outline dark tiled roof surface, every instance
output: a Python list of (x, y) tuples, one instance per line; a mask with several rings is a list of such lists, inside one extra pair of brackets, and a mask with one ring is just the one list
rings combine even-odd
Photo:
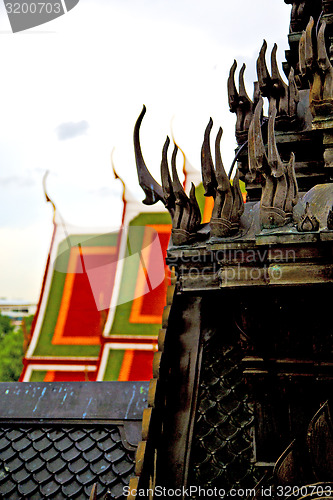
[(250, 460), (252, 455), (251, 438), (251, 427), (253, 423), (253, 415), (247, 403), (247, 398), (243, 380), (243, 374), (241, 364), (242, 354), (239, 348), (235, 346), (225, 347), (220, 345), (220, 336), (216, 332), (211, 340), (206, 342), (202, 374), (199, 391), (199, 402), (195, 425), (191, 466), (193, 477), (192, 482), (201, 486), (223, 488), (227, 490), (231, 488), (252, 488), (256, 485)]
[(135, 449), (129, 450), (123, 445), (120, 430), (117, 426), (83, 427), (74, 426), (70, 427), (62, 426), (25, 427), (21, 426), (17, 430), (3, 424), (0, 428), (0, 489), (1, 497), (10, 500), (26, 498), (35, 500), (48, 498), (57, 499), (88, 499), (94, 482), (98, 485), (98, 499), (109, 490), (114, 498), (121, 497), (123, 486), (129, 483), (129, 476), (133, 473)]
[[(97, 483), (97, 498), (102, 499), (108, 490), (113, 498), (123, 498), (123, 486), (128, 484), (130, 476), (133, 475), (136, 446), (140, 438), (141, 426), (140, 418), (147, 397), (148, 383), (116, 383), (112, 386), (108, 383), (94, 383), (22, 384), (0, 384), (0, 473), (0, 498), (8, 500), (24, 499), (29, 500), (53, 499), (60, 500), (88, 499), (94, 483)], [(64, 409), (60, 406), (59, 393), (68, 395), (63, 403)], [(106, 397), (102, 398), (104, 387)], [(38, 403), (38, 419), (36, 413)]]

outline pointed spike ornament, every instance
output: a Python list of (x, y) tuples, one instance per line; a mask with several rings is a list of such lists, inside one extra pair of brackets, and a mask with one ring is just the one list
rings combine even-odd
[(236, 114), (236, 139), (238, 144), (240, 145), (245, 143), (247, 139), (248, 129), (251, 122), (255, 106), (254, 102), (249, 97), (246, 90), (244, 80), (244, 73), (246, 68), (246, 64), (243, 64), (239, 74), (239, 88), (238, 92), (235, 83), (235, 72), (237, 65), (236, 59), (234, 62), (230, 70), (228, 81), (228, 98), (230, 111)]
[(318, 65), (321, 72), (324, 80), (323, 84), (322, 95), (323, 101), (327, 101), (332, 100), (333, 96), (333, 69), (329, 58), (327, 52), (326, 48), (325, 37), (326, 23), (323, 21), (318, 33), (317, 39), (318, 55)]
[(275, 133), (275, 128), (276, 108), (275, 101), (272, 100), (271, 105), (268, 127), (268, 136), (267, 155), (265, 149), (260, 122), (260, 116), (264, 100), (260, 98), (253, 117), (249, 130), (248, 156), (249, 160), (249, 169), (252, 174), (260, 173), (262, 181), (262, 192), (260, 204), (260, 220), (262, 228), (269, 228), (280, 227), (291, 221), (293, 217), (293, 207), (296, 203), (298, 198), (298, 193), (297, 182), (294, 168), (295, 166), (295, 156), (292, 154), (287, 167), (283, 164), (277, 148)]
[(161, 172), (162, 186), (159, 185), (151, 175), (146, 166), (142, 155), (139, 137), (140, 126), (146, 110), (145, 105), (135, 125), (134, 134), (134, 145), (139, 182), (146, 195), (146, 197), (143, 203), (148, 204), (153, 204), (160, 200), (164, 203), (170, 214), (172, 219), (172, 239), (174, 245), (181, 245), (193, 242), (197, 237), (197, 230), (201, 221), (201, 213), (196, 199), (194, 186), (191, 187), (190, 197), (187, 196), (179, 179), (176, 165), (176, 161), (178, 146), (175, 144), (171, 162), (172, 174), (171, 177), (168, 162), (168, 149), (171, 141), (168, 136), (162, 149)]
[(201, 221), (201, 213), (196, 199), (194, 186), (192, 182), (190, 193), (190, 197), (187, 196), (179, 179), (176, 164), (176, 159), (178, 150), (178, 146), (175, 144), (171, 162), (172, 166), (172, 187), (175, 198), (175, 210), (172, 223), (172, 239), (174, 245), (182, 245), (190, 243), (194, 241), (196, 237), (196, 233)]
[(276, 107), (278, 111), (279, 115), (288, 115), (289, 109), (289, 97), (288, 86), (283, 80), (281, 76), (278, 68), (277, 59), (277, 44), (275, 43), (272, 50), (271, 55), (271, 72), (272, 84), (271, 95), (276, 101)]
[(276, 106), (274, 102), (272, 102), (269, 119), (268, 126), (268, 162), (270, 165), (271, 171), (273, 176), (277, 178), (283, 175), (284, 171), (284, 167), (277, 149), (277, 146), (275, 138), (275, 121), (277, 113)]
[(220, 126), (215, 143), (215, 175), (217, 182), (214, 205), (210, 222), (211, 236), (221, 238), (229, 237), (238, 232), (240, 224), (240, 218), (244, 210), (244, 203), (242, 195), (240, 191), (239, 183), (238, 170), (236, 177), (236, 184), (232, 186), (224, 168), (221, 154), (220, 145), (223, 131)]
[(267, 68), (266, 59), (267, 44), (265, 39), (261, 48), (257, 61), (257, 68), (258, 84), (260, 89), (261, 95), (269, 99), (269, 114), (272, 106), (276, 106), (277, 128), (284, 130), (289, 130), (297, 125), (297, 105), (299, 98), (293, 71), (289, 76), (287, 85), (282, 78), (278, 67), (277, 58), (277, 44), (274, 44), (271, 54), (271, 76)]
[(259, 101), (257, 105), (255, 110), (254, 115), (249, 128), (248, 141), (248, 153), (249, 169), (251, 174), (256, 175), (257, 171), (263, 173), (267, 168), (268, 162), (264, 143), (261, 130), (261, 119), (263, 108), (263, 99), (260, 95)]
[(168, 163), (167, 155), (170, 142), (169, 137), (167, 137), (163, 149), (162, 153), (161, 168), (161, 176), (163, 193), (165, 201), (165, 205), (172, 217), (175, 209), (175, 197), (172, 186), (172, 181), (169, 170)]
[(257, 75), (260, 89), (262, 96), (267, 97), (271, 96), (270, 95), (271, 81), (271, 77), (268, 70), (266, 62), (266, 57), (267, 43), (264, 39), (257, 61)]
[(152, 176), (149, 171), (146, 165), (142, 154), (139, 135), (141, 123), (146, 112), (146, 107), (144, 105), (135, 125), (133, 139), (134, 137), (134, 147), (137, 169), (139, 183), (144, 192), (146, 197), (142, 202), (147, 205), (152, 205), (160, 201), (161, 201), (165, 204), (162, 187)]
[(313, 117), (320, 116), (325, 117), (333, 114), (333, 68), (326, 47), (326, 23), (323, 19), (317, 34), (315, 31), (314, 19), (311, 17), (305, 30), (302, 35), (299, 45), (299, 63), (300, 73), (304, 80), (310, 84), (309, 98), (310, 108)]
[(250, 124), (252, 119), (254, 106), (252, 101), (249, 97), (246, 91), (244, 80), (244, 74), (246, 67), (245, 62), (240, 70), (239, 77), (239, 105), (242, 110), (242, 131), (248, 131)]
[(239, 96), (235, 83), (235, 73), (237, 66), (237, 62), (235, 59), (230, 69), (227, 87), (228, 91), (228, 95), (229, 107), (231, 112), (236, 113), (237, 108), (239, 100)]
[(297, 115), (297, 105), (299, 101), (299, 94), (296, 83), (295, 78), (295, 72), (293, 66), (290, 70), (288, 78), (288, 101), (289, 105), (288, 114), (292, 117)]
[(319, 222), (317, 218), (313, 215), (312, 210), (309, 203), (307, 201), (305, 210), (303, 215), (297, 226), (297, 230), (300, 232), (309, 232), (318, 231), (319, 227)]
[(297, 204), (299, 197), (298, 187), (297, 182), (295, 171), (295, 156), (292, 151), (287, 167), (286, 171), (286, 175), (288, 186), (288, 190), (285, 202), (284, 210), (288, 215), (289, 213), (291, 218), (293, 207)]
[(210, 135), (213, 125), (213, 121), (211, 117), (205, 131), (203, 145), (202, 143), (201, 156), (202, 178), (205, 191), (205, 196), (215, 196), (215, 192), (217, 184), (215, 173), (214, 166), (211, 153), (210, 142)]

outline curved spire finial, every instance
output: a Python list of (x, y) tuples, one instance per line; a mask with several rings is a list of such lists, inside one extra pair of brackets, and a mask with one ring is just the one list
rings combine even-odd
[(122, 200), (125, 201), (125, 196), (126, 188), (125, 184), (123, 180), (118, 174), (116, 171), (115, 165), (114, 162), (114, 155), (115, 147), (114, 147), (111, 152), (111, 165), (115, 179), (119, 179), (123, 187), (123, 189)]
[(217, 184), (215, 174), (214, 164), (212, 158), (210, 144), (210, 133), (213, 126), (213, 121), (211, 117), (205, 131), (204, 139), (201, 151), (201, 158), (202, 174), (203, 184), (205, 191), (205, 196), (211, 196), (215, 197), (215, 192)]
[(142, 154), (139, 135), (141, 123), (144, 116), (146, 112), (146, 108), (143, 104), (143, 108), (137, 120), (135, 125), (133, 138), (134, 140), (134, 148), (138, 175), (139, 183), (144, 192), (146, 196), (142, 203), (148, 205), (152, 205), (159, 201), (165, 202), (163, 196), (163, 191), (161, 186), (153, 177), (150, 173), (146, 165)]
[(230, 111), (234, 113), (235, 112), (237, 111), (238, 101), (239, 97), (237, 89), (235, 83), (235, 73), (237, 66), (237, 62), (235, 59), (230, 69), (227, 86), (228, 92), (228, 98)]
[(263, 96), (267, 97), (269, 96), (271, 81), (271, 77), (268, 71), (266, 60), (265, 55), (266, 57), (267, 43), (264, 39), (257, 61), (257, 73), (260, 90)]
[(172, 182), (168, 165), (168, 161), (167, 156), (170, 140), (167, 136), (162, 152), (161, 169), (161, 173), (162, 187), (165, 201), (165, 205), (172, 217), (174, 212), (175, 206), (175, 196), (173, 191)]
[(46, 180), (49, 174), (49, 170), (47, 170), (44, 175), (43, 178), (42, 182), (44, 194), (47, 202), (50, 202), (53, 208), (53, 222), (55, 221), (56, 207), (54, 203), (50, 197), (49, 196), (47, 192), (46, 184)]

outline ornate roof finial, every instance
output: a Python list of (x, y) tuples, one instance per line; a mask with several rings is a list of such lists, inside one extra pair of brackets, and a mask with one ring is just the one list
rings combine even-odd
[(47, 193), (46, 184), (46, 180), (49, 174), (49, 170), (47, 170), (44, 175), (42, 181), (44, 194), (47, 202), (50, 202), (53, 208), (53, 222), (55, 221), (56, 209), (56, 207), (54, 203)]
[(238, 170), (234, 179), (233, 184), (231, 184), (223, 165), (220, 148), (220, 144), (223, 132), (220, 126), (215, 143), (215, 169), (210, 148), (210, 134), (213, 124), (211, 118), (206, 128), (202, 150), (202, 172), (203, 182), (206, 192), (214, 198), (214, 205), (210, 222), (211, 236), (216, 237), (227, 237), (232, 235), (238, 231), (240, 223), (240, 218), (244, 210), (244, 204), (242, 194), (239, 185), (239, 177)]
[(201, 221), (201, 213), (195, 195), (195, 187), (192, 185), (189, 198), (186, 194), (178, 176), (176, 165), (176, 157), (179, 146), (175, 145), (172, 157), (172, 178), (169, 171), (167, 155), (170, 140), (167, 136), (162, 152), (161, 171), (162, 186), (152, 177), (146, 166), (142, 155), (139, 138), (139, 131), (142, 120), (146, 110), (145, 105), (135, 125), (134, 134), (134, 143), (136, 160), (139, 182), (146, 195), (144, 202), (146, 204), (153, 204), (160, 200), (167, 207), (172, 219), (172, 228), (173, 244), (176, 245), (186, 244), (195, 239), (197, 230)]
[(156, 181), (152, 176), (147, 168), (142, 154), (139, 135), (141, 123), (144, 116), (146, 112), (146, 107), (144, 105), (135, 125), (134, 132), (134, 146), (137, 169), (139, 183), (144, 192), (146, 196), (142, 203), (148, 205), (152, 205), (160, 201), (165, 202), (163, 195), (163, 191), (161, 186)]
[(297, 226), (298, 231), (302, 232), (306, 232), (317, 231), (319, 228), (319, 222), (317, 218), (313, 215), (309, 202), (308, 203), (307, 201), (306, 206), (304, 213), (299, 222)]
[(258, 82), (262, 96), (267, 97), (270, 103), (269, 112), (274, 101), (277, 113), (277, 123), (280, 129), (284, 129), (288, 126), (290, 129), (290, 123), (296, 122), (297, 110), (297, 104), (299, 100), (298, 90), (296, 84), (294, 71), (289, 71), (288, 86), (283, 80), (279, 71), (276, 57), (278, 45), (274, 44), (271, 54), (271, 76), (268, 71), (265, 57), (267, 48), (267, 44), (264, 39), (257, 61), (257, 70)]
[(268, 125), (268, 138), (267, 155), (265, 148), (260, 123), (260, 117), (263, 105), (263, 99), (260, 97), (249, 131), (249, 142), (248, 146), (249, 166), (250, 172), (254, 173), (259, 172), (262, 176), (263, 185), (260, 206), (260, 214), (261, 226), (264, 228), (271, 228), (283, 226), (292, 220), (292, 208), (297, 203), (298, 195), (297, 183), (294, 170), (295, 158), (292, 152), (287, 168), (283, 163), (278, 152), (276, 142), (274, 128), (276, 113), (275, 100), (272, 101)]
[(236, 113), (236, 139), (239, 145), (246, 142), (248, 129), (252, 119), (253, 113), (257, 99), (257, 86), (254, 87), (254, 103), (249, 97), (246, 91), (244, 80), (244, 73), (246, 68), (246, 64), (243, 64), (239, 74), (239, 93), (237, 90), (235, 82), (235, 72), (237, 65), (237, 63), (235, 59), (231, 67), (228, 80), (228, 93), (229, 107), (231, 112)]
[(306, 77), (310, 84), (310, 93), (309, 98), (311, 111), (313, 116), (326, 116), (333, 113), (333, 68), (327, 53), (325, 36), (326, 24), (323, 20), (318, 33), (314, 34), (314, 21), (312, 16), (306, 28), (302, 35), (299, 46), (299, 64), (301, 75)]

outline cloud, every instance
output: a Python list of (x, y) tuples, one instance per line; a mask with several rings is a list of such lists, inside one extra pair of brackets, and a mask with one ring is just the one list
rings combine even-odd
[(85, 134), (89, 127), (89, 123), (85, 120), (77, 122), (65, 122), (60, 124), (56, 129), (57, 136), (60, 141), (74, 138)]
[(0, 186), (2, 186), (6, 187), (12, 185), (10, 186), (24, 187), (28, 187), (34, 185), (35, 185), (35, 180), (29, 177), (11, 176), (7, 176), (9, 177), (0, 177)]

